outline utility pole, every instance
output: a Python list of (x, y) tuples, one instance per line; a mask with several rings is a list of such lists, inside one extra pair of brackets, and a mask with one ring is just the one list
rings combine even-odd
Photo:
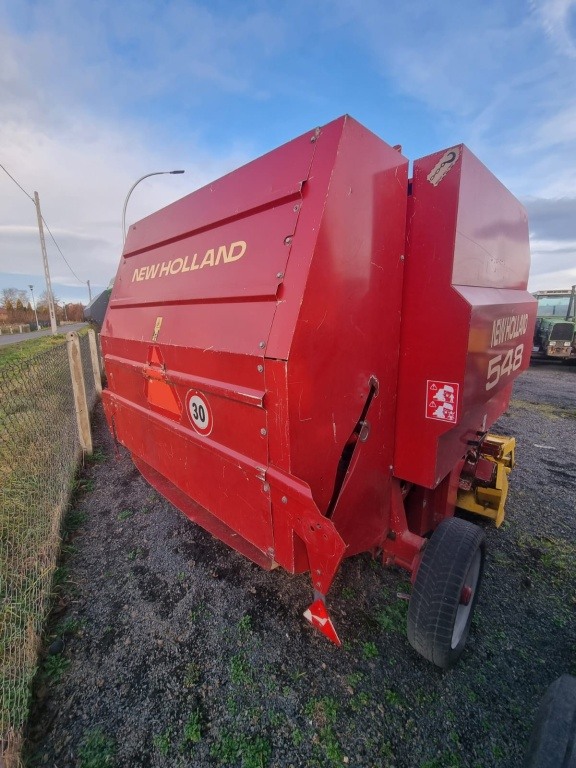
[(34, 191), (34, 199), (37, 215), (39, 232), (44, 268), (46, 284), (49, 310), (52, 334), (57, 335), (57, 327), (53, 296), (51, 284), (47, 254), (44, 235), (43, 224), (38, 193)]
[(89, 295), (89, 301), (91, 304), (92, 298), (90, 283), (90, 280), (87, 280), (87, 283)]

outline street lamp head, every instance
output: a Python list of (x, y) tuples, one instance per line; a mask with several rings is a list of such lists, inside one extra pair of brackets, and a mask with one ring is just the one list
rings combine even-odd
[(170, 171), (153, 172), (146, 174), (137, 180), (130, 189), (125, 199), (123, 208), (122, 221), (122, 232), (124, 243), (126, 240), (126, 210), (129, 199), (135, 187), (142, 181), (150, 176), (170, 174), (172, 175), (185, 173), (185, 170), (174, 170)]

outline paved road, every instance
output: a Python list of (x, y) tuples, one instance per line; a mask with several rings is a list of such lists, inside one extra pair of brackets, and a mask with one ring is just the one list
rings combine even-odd
[[(0, 335), (0, 346), (7, 345), (51, 334), (51, 328), (33, 332), (18, 334), (4, 334)], [(87, 325), (86, 323), (76, 323), (74, 324), (67, 324), (59, 326), (58, 331), (60, 333), (65, 333), (79, 330)]]

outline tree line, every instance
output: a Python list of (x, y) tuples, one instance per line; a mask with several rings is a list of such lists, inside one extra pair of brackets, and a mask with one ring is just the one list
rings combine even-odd
[[(32, 303), (30, 293), (24, 289), (10, 288), (1, 288), (0, 293), (0, 323), (17, 324), (35, 324), (36, 320)], [(83, 303), (64, 303), (54, 296), (55, 311), (57, 321), (68, 320), (78, 322), (83, 320)], [(50, 322), (48, 294), (45, 290), (38, 295), (36, 302), (36, 310), (39, 323), (41, 324)]]

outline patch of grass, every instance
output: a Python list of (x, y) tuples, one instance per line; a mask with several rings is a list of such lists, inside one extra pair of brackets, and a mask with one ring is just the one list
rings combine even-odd
[(107, 456), (105, 452), (102, 448), (94, 448), (92, 455), (86, 455), (85, 459), (87, 463), (92, 464), (96, 464), (101, 463), (106, 460)]
[(106, 766), (113, 766), (116, 748), (114, 739), (104, 733), (99, 727), (86, 734), (83, 740), (78, 753), (79, 761), (79, 768), (103, 768)]
[(194, 622), (209, 612), (206, 606), (201, 603), (195, 610), (190, 612), (188, 616), (189, 621)]
[(365, 659), (372, 659), (378, 657), (378, 651), (377, 647), (374, 642), (369, 641), (362, 644), (362, 653)]
[(213, 746), (210, 754), (219, 761), (220, 765), (241, 764), (242, 768), (265, 768), (268, 764), (271, 753), (271, 746), (268, 740), (260, 736), (248, 737), (242, 734), (235, 734), (230, 731), (224, 731), (219, 740)]
[(402, 704), (402, 700), (400, 696), (397, 692), (392, 689), (386, 689), (384, 692), (384, 698), (387, 704), (394, 706), (399, 706)]
[(65, 527), (67, 531), (71, 532), (76, 530), (84, 524), (87, 520), (87, 516), (85, 512), (75, 509), (70, 509), (65, 519)]
[(118, 515), (118, 520), (120, 521), (124, 521), (128, 519), (134, 515), (134, 511), (130, 509), (123, 509)]
[(195, 662), (191, 662), (186, 665), (183, 681), (185, 687), (189, 688), (194, 687), (198, 683), (200, 679), (201, 669), (199, 665)]
[(249, 634), (252, 630), (252, 620), (250, 614), (244, 614), (241, 618), (238, 623), (238, 629), (240, 634), (245, 636)]
[(81, 477), (74, 481), (73, 489), (75, 494), (84, 493), (88, 493), (93, 491), (95, 487), (95, 481), (91, 478)]
[(300, 729), (296, 727), (292, 732), (292, 740), (295, 747), (301, 746), (304, 740), (304, 735)]
[(323, 727), (328, 724), (333, 725), (337, 716), (337, 702), (332, 697), (323, 697), (319, 699), (311, 699), (306, 705), (304, 710), (307, 717), (311, 718), (314, 724), (319, 727)]
[(520, 548), (531, 556), (535, 564), (546, 570), (553, 581), (559, 585), (567, 584), (571, 580), (576, 569), (576, 544), (560, 538), (554, 538), (546, 536), (533, 536), (523, 535), (518, 538), (518, 544)]
[(355, 590), (350, 587), (343, 587), (341, 593), (342, 597), (346, 600), (351, 600), (355, 598)]
[(127, 557), (130, 561), (133, 561), (141, 557), (145, 554), (145, 549), (141, 547), (138, 547), (128, 552)]
[(85, 620), (72, 617), (69, 617), (59, 622), (55, 629), (55, 634), (59, 636), (66, 635), (73, 635), (83, 629), (86, 623)]
[(352, 687), (357, 686), (365, 678), (365, 674), (361, 672), (358, 672), (349, 674), (346, 678), (347, 684)]
[(317, 730), (318, 746), (323, 753), (324, 765), (326, 758), (330, 763), (341, 765), (343, 760), (343, 756), (340, 745), (337, 739), (334, 728), (337, 716), (337, 703), (332, 697), (323, 697), (319, 699), (313, 699), (308, 702), (305, 708), (305, 714), (310, 717)]
[(406, 625), (408, 609), (408, 601), (399, 599), (376, 614), (376, 619), (381, 628), (390, 632), (404, 633)]
[(353, 712), (358, 712), (368, 707), (372, 701), (371, 697), (368, 693), (364, 692), (360, 692), (354, 696), (350, 700), (350, 707)]
[(19, 342), (0, 347), (0, 369), (12, 365), (22, 363), (49, 349), (66, 343), (66, 339), (64, 334), (58, 334), (54, 336), (50, 335)]
[(153, 739), (153, 744), (155, 748), (159, 751), (161, 755), (165, 757), (169, 754), (172, 744), (172, 727), (168, 727), (163, 733), (155, 735)]
[(185, 723), (183, 737), (183, 745), (185, 746), (194, 745), (200, 742), (202, 735), (202, 721), (200, 709), (195, 709), (190, 715)]
[(252, 684), (252, 678), (250, 672), (250, 668), (245, 658), (241, 654), (237, 654), (230, 660), (230, 680), (236, 685), (243, 685), (248, 686)]
[(70, 660), (61, 655), (47, 656), (42, 666), (42, 675), (53, 683), (58, 683), (69, 667), (71, 662)]

